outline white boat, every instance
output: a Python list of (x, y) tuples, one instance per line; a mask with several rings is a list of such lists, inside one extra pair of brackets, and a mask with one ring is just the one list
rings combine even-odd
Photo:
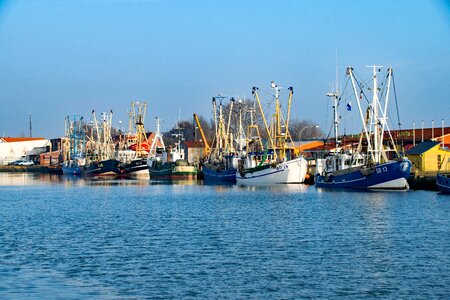
[[(303, 183), (305, 179), (307, 168), (307, 162), (302, 156), (288, 161), (277, 163), (263, 163), (254, 167), (244, 168), (236, 174), (237, 183), (246, 185), (251, 184), (268, 184), (299, 183)], [(251, 154), (246, 161), (251, 161), (255, 156), (255, 161), (259, 154)]]
[[(253, 119), (253, 115), (251, 110), (251, 124), (248, 129), (247, 136), (249, 139), (246, 146), (247, 153), (239, 162), (239, 167), (236, 176), (237, 183), (243, 185), (259, 185), (303, 183), (305, 179), (307, 170), (307, 162), (303, 156), (296, 152), (294, 148), (288, 146), (287, 140), (293, 141), (288, 131), (289, 126), (290, 110), (292, 99), (293, 89), (289, 88), (288, 108), (286, 117), (284, 119), (281, 114), (281, 106), (279, 100), (279, 93), (280, 89), (273, 81), (270, 86), (275, 92), (274, 96), (275, 104), (275, 112), (272, 123), (269, 130), (256, 87), (252, 92), (259, 107), (268, 136), (270, 146), (264, 148), (261, 138), (259, 134), (259, 130)], [(257, 148), (251, 152), (252, 146)]]
[[(238, 158), (237, 151), (234, 144), (233, 135), (230, 131), (231, 119), (233, 111), (234, 98), (230, 98), (230, 108), (228, 114), (228, 122), (226, 122), (223, 113), (223, 108), (222, 101), (225, 97), (222, 95), (213, 97), (212, 105), (213, 104), (215, 131), (214, 145), (211, 147), (202, 163), (202, 172), (205, 182), (210, 183), (235, 183), (236, 181), (237, 162)], [(216, 104), (216, 97), (219, 101), (218, 109)], [(201, 126), (199, 126), (199, 129), (203, 136), (204, 136)], [(241, 103), (239, 103), (239, 111), (241, 111)]]

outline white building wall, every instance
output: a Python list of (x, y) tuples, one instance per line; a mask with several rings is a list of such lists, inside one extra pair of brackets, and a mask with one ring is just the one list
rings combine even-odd
[(42, 140), (25, 141), (17, 142), (0, 142), (0, 165), (5, 165), (13, 161), (17, 160), (26, 155), (26, 152), (30, 151), (36, 147), (44, 147), (50, 144), (50, 140)]

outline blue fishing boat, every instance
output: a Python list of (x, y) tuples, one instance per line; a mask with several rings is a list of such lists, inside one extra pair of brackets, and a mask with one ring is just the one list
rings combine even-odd
[(78, 176), (83, 175), (84, 171), (84, 166), (80, 165), (78, 159), (72, 159), (74, 160), (64, 162), (62, 165), (62, 170), (64, 175), (74, 175)]
[(222, 182), (235, 183), (236, 181), (236, 172), (237, 170), (235, 166), (233, 166), (233, 161), (237, 162), (237, 156), (227, 156), (220, 162), (215, 163), (205, 162), (202, 166), (202, 170), (205, 182), (210, 183), (218, 183)]
[(446, 174), (437, 174), (436, 181), (438, 188), (442, 193), (445, 193), (450, 194), (450, 175)]
[(236, 169), (232, 168), (226, 169), (214, 169), (214, 167), (209, 168), (204, 166), (202, 170), (203, 172), (205, 182), (212, 183), (217, 183), (224, 182), (235, 183), (236, 181)]
[[(338, 108), (341, 96), (338, 92), (326, 94), (334, 99), (334, 122), (336, 141), (336, 149), (324, 157), (317, 159), (315, 181), (316, 187), (321, 188), (384, 189), (409, 189), (407, 180), (410, 176), (411, 162), (406, 158), (400, 155), (387, 125), (387, 112), (392, 75), (392, 69), (388, 67), (388, 73), (382, 90), (378, 87), (377, 76), (381, 67), (373, 66), (373, 87), (368, 87), (373, 93), (372, 99), (364, 113), (362, 107), (363, 97), (367, 100), (363, 90), (364, 84), (354, 77), (352, 68), (347, 68), (347, 74), (351, 82), (363, 128), (358, 145), (355, 150), (352, 144), (349, 148), (339, 144), (338, 135), (338, 125), (340, 118), (338, 114)], [(347, 108), (352, 104), (348, 103)]]
[[(212, 98), (212, 102), (214, 115), (215, 133), (214, 146), (210, 149), (208, 149), (207, 142), (201, 129), (201, 126), (195, 114), (194, 116), (203, 138), (205, 145), (205, 149), (210, 150), (205, 153), (206, 158), (201, 167), (202, 172), (205, 182), (210, 183), (235, 183), (238, 157), (230, 129), (232, 113), (235, 100), (231, 97), (229, 109), (228, 120), (226, 123), (223, 113), (223, 107), (222, 102), (225, 97), (221, 95)], [(239, 101), (239, 119), (241, 125), (241, 119), (242, 103)], [(239, 130), (239, 135), (242, 131), (240, 125)], [(219, 105), (217, 106), (216, 100), (219, 100)]]
[[(321, 174), (316, 175), (316, 187), (329, 188), (343, 188), (366, 189), (408, 189), (409, 187), (407, 181), (410, 175), (411, 163), (407, 158), (399, 158), (398, 160), (390, 161), (386, 163), (378, 164), (362, 164), (358, 166), (331, 171), (327, 170)], [(350, 154), (344, 154), (342, 155), (334, 155), (326, 159), (329, 161), (334, 161), (351, 163), (352, 159)]]

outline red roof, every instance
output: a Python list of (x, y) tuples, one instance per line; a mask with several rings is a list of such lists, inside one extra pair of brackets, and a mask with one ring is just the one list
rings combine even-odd
[(44, 140), (44, 138), (26, 138), (18, 137), (20, 138), (8, 137), (4, 137), (0, 139), (2, 139), (6, 142), (10, 143), (11, 142), (18, 142), (29, 141)]
[[(417, 128), (417, 127), (413, 129), (391, 130), (391, 133), (394, 139), (405, 140), (413, 140), (415, 134), (415, 137), (416, 141), (422, 139), (422, 128)], [(438, 138), (444, 135), (446, 135), (450, 133), (450, 127), (444, 127), (444, 129), (442, 132), (442, 127), (435, 127), (434, 129), (432, 128), (424, 128), (423, 131), (423, 139), (425, 140), (429, 140)], [(387, 133), (385, 133), (385, 137), (387, 137)]]

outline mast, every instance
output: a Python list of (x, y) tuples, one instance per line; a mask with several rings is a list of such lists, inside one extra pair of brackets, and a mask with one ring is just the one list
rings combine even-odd
[(137, 102), (136, 105), (138, 106), (138, 110), (137, 117), (135, 117), (136, 136), (137, 144), (136, 151), (138, 155), (138, 156), (142, 156), (145, 152), (143, 149), (142, 145), (143, 141), (147, 141), (147, 136), (145, 130), (144, 124), (145, 120), (145, 116), (147, 107), (147, 103), (146, 102), (142, 103)]
[(368, 148), (367, 152), (373, 155), (373, 151), (371, 142), (370, 137), (366, 123), (366, 119), (364, 116), (361, 105), (360, 100), (358, 97), (358, 92), (357, 94), (355, 79), (353, 73), (353, 68), (348, 66), (347, 71), (347, 75), (349, 75), (351, 80), (355, 98), (358, 108), (360, 115), (361, 121), (363, 125), (363, 128), (366, 139), (368, 144)]
[(33, 137), (32, 123), (31, 114), (31, 110), (30, 112), (29, 120), (30, 126), (30, 137)]
[[(213, 98), (214, 121), (215, 123), (215, 144), (214, 151), (216, 158), (221, 158), (223, 150), (228, 148), (228, 134), (229, 126), (226, 130), (224, 115), (223, 117), (223, 100), (227, 97), (219, 93), (219, 95)], [(231, 112), (233, 105), (234, 100), (233, 98), (230, 110), (230, 119), (231, 117)], [(220, 101), (219, 102), (218, 112), (217, 107), (216, 100)]]
[(289, 132), (289, 131), (290, 113), (292, 101), (293, 93), (293, 88), (291, 87), (288, 88), (289, 92), (288, 104), (287, 119), (285, 125), (285, 139), (286, 139)]
[(72, 141), (71, 141), (73, 146), (72, 149), (72, 155), (71, 159), (73, 159), (75, 158), (77, 153), (76, 152), (77, 138), (76, 121), (76, 115), (73, 116), (72, 134)]
[(374, 149), (373, 148), (374, 156), (374, 162), (378, 164), (381, 162), (381, 154), (382, 150), (383, 136), (381, 136), (382, 130), (384, 126), (384, 118), (380, 118), (379, 114), (379, 108), (381, 107), (379, 98), (378, 93), (379, 91), (377, 74), (383, 66), (379, 66), (373, 65), (375, 66), (366, 66), (373, 69), (373, 86), (372, 109), (372, 119), (373, 131), (374, 143), (373, 141)]
[[(250, 117), (250, 124), (247, 128), (246, 148), (246, 150), (248, 153), (251, 140), (258, 140), (261, 150), (265, 149), (262, 143), (258, 127), (254, 120), (254, 115), (256, 111), (255, 104), (253, 107), (249, 109)], [(256, 136), (253, 135), (253, 131), (256, 131)]]
[(379, 163), (380, 159), (379, 160), (380, 152), (379, 142), (380, 136), (379, 137), (380, 131), (378, 119), (379, 119), (378, 112), (378, 90), (377, 69), (376, 71), (377, 66), (373, 65), (375, 66), (371, 66), (373, 69), (373, 87), (372, 108), (373, 116), (372, 123), (374, 127), (373, 133), (374, 139), (374, 155), (375, 153), (374, 161), (375, 163)]
[(338, 137), (339, 135), (339, 122), (340, 118), (338, 109), (339, 103), (339, 83), (338, 79), (339, 74), (338, 69), (338, 51), (336, 47), (336, 59), (335, 74), (336, 72), (335, 79), (335, 90), (334, 92), (330, 92), (326, 94), (329, 97), (333, 98), (333, 123), (335, 139), (335, 143), (336, 147), (338, 147), (339, 141)]
[(133, 129), (133, 125), (135, 122), (135, 104), (133, 100), (131, 103), (131, 108), (129, 112), (129, 116), (128, 133), (128, 137), (132, 136)]
[(282, 140), (283, 138), (281, 130), (281, 125), (280, 116), (281, 112), (279, 98), (279, 91), (283, 88), (279, 86), (272, 81), (271, 83), (271, 87), (275, 92), (274, 96), (275, 100), (275, 106), (274, 127), (274, 132), (275, 146), (276, 148), (280, 148), (282, 144)]
[(238, 135), (239, 143), (239, 151), (241, 154), (243, 149), (242, 146), (242, 101), (243, 100), (239, 99), (239, 131)]
[[(213, 112), (214, 116), (215, 132), (215, 136), (216, 138), (217, 140), (218, 133), (217, 115), (216, 102), (216, 100), (214, 96), (212, 99)], [(217, 143), (217, 141), (216, 139), (216, 143)]]
[(276, 151), (276, 147), (273, 140), (271, 134), (270, 136), (270, 131), (268, 126), (267, 123), (261, 103), (257, 92), (258, 88), (257, 87), (253, 87), (252, 92), (254, 95), (257, 101), (258, 105), (259, 106), (265, 128), (268, 135), (269, 140), (271, 147), (274, 151), (274, 156), (275, 160), (277, 156), (275, 149)]
[(32, 136), (32, 115), (30, 111), (29, 113), (29, 133), (31, 139)]
[(152, 154), (156, 154), (156, 149), (157, 141), (158, 139), (161, 143), (163, 148), (165, 148), (164, 142), (160, 134), (160, 119), (157, 117), (155, 117), (156, 129), (155, 135), (151, 145), (149, 155), (153, 153), (152, 152), (154, 149), (154, 153)]
[[(382, 118), (380, 120), (382, 125), (381, 136), (380, 148), (382, 152), (381, 153), (383, 157), (383, 158), (386, 162), (388, 159), (384, 150), (383, 144), (384, 136), (385, 131), (387, 131), (389, 135), (389, 140), (395, 152), (397, 153), (397, 147), (395, 143), (387, 122), (388, 118), (387, 117), (387, 108), (388, 108), (391, 84), (392, 79), (393, 75), (393, 71), (391, 67), (389, 67), (387, 71), (388, 71), (387, 78), (387, 90), (386, 94), (385, 99), (383, 114)], [(397, 107), (397, 115), (398, 113), (398, 105)]]
[[(230, 135), (230, 130), (231, 118), (234, 104), (235, 100), (233, 97), (230, 100), (230, 107), (228, 119), (226, 135), (228, 141), (228, 139)], [(230, 148), (234, 148), (233, 147), (233, 145), (230, 145)], [(231, 150), (233, 149), (229, 149)]]
[(339, 94), (336, 87), (336, 89), (335, 92), (330, 92), (326, 94), (328, 97), (332, 97), (333, 99), (333, 113), (334, 119), (333, 123), (334, 129), (335, 139), (336, 147), (337, 147), (339, 143), (338, 136), (339, 119), (338, 106)]
[(219, 104), (219, 114), (218, 127), (219, 125), (218, 131), (218, 135), (217, 139), (218, 145), (216, 150), (218, 150), (220, 155), (222, 151), (224, 146), (225, 146), (223, 142), (224, 128), (223, 109), (223, 107), (222, 102), (223, 98), (219, 98), (220, 103)]

